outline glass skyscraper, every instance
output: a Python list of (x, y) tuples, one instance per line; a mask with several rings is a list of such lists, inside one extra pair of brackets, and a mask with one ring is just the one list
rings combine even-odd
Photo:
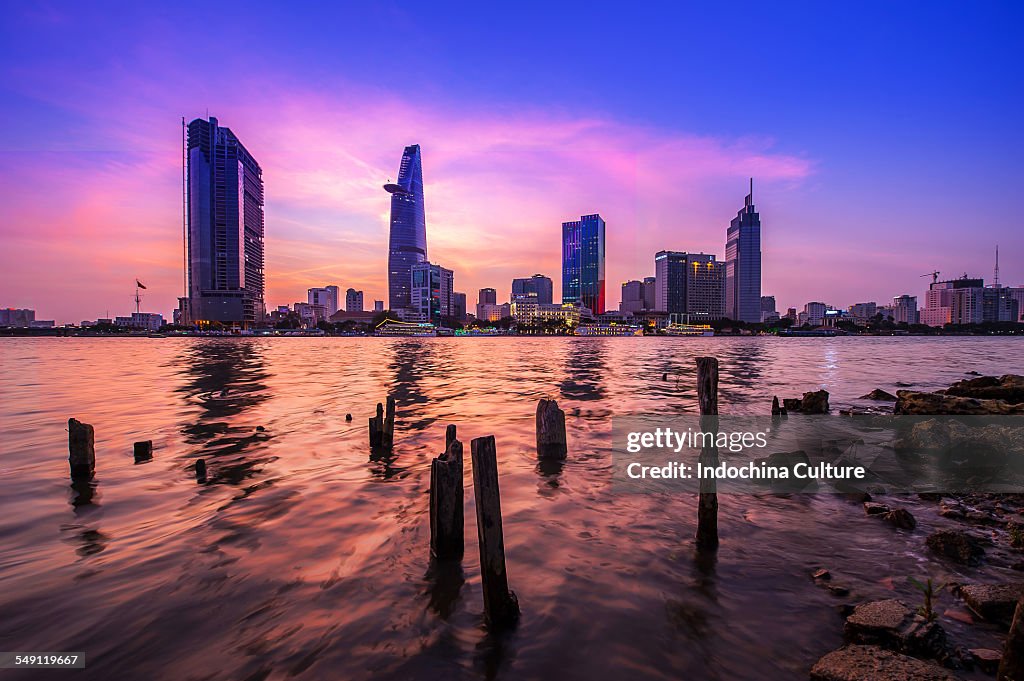
[(725, 316), (733, 320), (757, 323), (761, 322), (761, 226), (759, 217), (752, 200), (752, 178), (750, 192), (745, 198), (744, 207), (731, 222), (727, 232), (726, 257), (726, 277)]
[(405, 147), (396, 183), (387, 183), (384, 187), (391, 195), (391, 209), (388, 265), (389, 309), (397, 312), (408, 309), (411, 304), (410, 295), (413, 265), (427, 261), (427, 250), (421, 154), (419, 144)]
[(219, 126), (217, 119), (212, 116), (209, 120), (195, 119), (188, 125), (187, 146), (188, 298), (188, 315), (191, 323), (218, 322), (234, 326), (249, 327), (264, 318), (264, 191), (261, 167), (229, 128)]
[(562, 223), (562, 302), (579, 304), (590, 309), (595, 314), (603, 314), (605, 309), (605, 222), (598, 214), (582, 216), (579, 221)]

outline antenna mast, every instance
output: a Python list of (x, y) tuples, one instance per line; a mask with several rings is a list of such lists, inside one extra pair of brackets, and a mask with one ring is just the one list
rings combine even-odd
[(999, 288), (1000, 284), (999, 279), (999, 256), (998, 245), (996, 245), (995, 252), (994, 282), (995, 287)]
[[(188, 276), (188, 246), (187, 223), (187, 149), (186, 126), (185, 116), (182, 116), (182, 227), (183, 249), (183, 296), (186, 300), (186, 306), (189, 295)], [(182, 318), (180, 323), (185, 323), (188, 321)], [(185, 315), (185, 310), (182, 310), (182, 314)]]

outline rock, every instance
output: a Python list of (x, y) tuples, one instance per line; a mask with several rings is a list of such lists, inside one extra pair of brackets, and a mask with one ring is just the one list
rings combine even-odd
[(936, 621), (929, 621), (913, 612), (900, 600), (888, 599), (860, 604), (846, 620), (844, 627), (844, 638), (850, 643), (881, 646), (894, 651), (918, 656), (945, 659), (949, 651), (944, 631)]
[(927, 546), (932, 552), (966, 565), (978, 565), (986, 552), (978, 539), (960, 530), (939, 530), (929, 535), (926, 541)]
[(824, 655), (813, 667), (810, 674), (811, 681), (956, 681), (956, 676), (938, 665), (888, 651), (876, 646), (851, 645)]
[(1017, 583), (983, 584), (962, 586), (959, 590), (959, 595), (972, 610), (985, 620), (1008, 625), (1013, 615), (1017, 602), (1024, 594), (1024, 582)]
[(997, 670), (1002, 657), (1002, 653), (995, 650), (983, 648), (968, 649), (974, 661), (985, 673), (994, 674)]
[(826, 587), (832, 595), (839, 597), (844, 597), (849, 596), (850, 592), (848, 588), (840, 585), (831, 584)]
[(882, 519), (888, 522), (898, 528), (908, 530), (912, 530), (916, 528), (916, 520), (912, 514), (905, 509), (894, 509), (882, 515)]
[(352, 421), (352, 417), (353, 418), (351, 413), (347, 413), (345, 416), (345, 420), (348, 421)]
[(1001, 377), (984, 376), (977, 378), (961, 380), (953, 384), (944, 392), (948, 395), (988, 400), (989, 399), (1003, 400), (1011, 404), (1017, 404), (1024, 403), (1024, 376), (1008, 374)]
[(914, 415), (975, 415), (998, 414), (1024, 414), (1024, 403), (1012, 404), (1003, 400), (991, 399), (980, 399), (906, 390), (898, 390), (893, 414)]
[(777, 396), (773, 396), (772, 404), (772, 408), (771, 412), (773, 416), (780, 416), (787, 415), (786, 409), (780, 406), (779, 400)]
[(878, 388), (876, 388), (869, 393), (860, 397), (859, 399), (882, 401), (896, 401), (897, 397), (888, 392)]
[(866, 502), (863, 504), (866, 515), (882, 515), (890, 511), (890, 507), (885, 504), (877, 502)]
[(265, 427), (261, 425), (259, 425), (254, 429), (258, 432), (265, 432)]
[(831, 580), (831, 572), (823, 567), (812, 574), (812, 578), (816, 580)]
[(824, 390), (819, 390), (812, 392), (804, 392), (802, 399), (783, 399), (783, 405), (785, 410), (805, 414), (826, 414), (829, 412), (828, 391)]

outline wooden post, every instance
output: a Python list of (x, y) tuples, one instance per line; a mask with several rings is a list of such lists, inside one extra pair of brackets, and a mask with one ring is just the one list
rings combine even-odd
[(204, 459), (198, 459), (195, 463), (195, 473), (197, 481), (202, 482), (206, 481), (207, 475), (207, 467), (206, 463)]
[(381, 403), (377, 403), (376, 416), (369, 419), (369, 424), (368, 428), (369, 436), (369, 443), (371, 448), (377, 448), (381, 447), (383, 440), (383, 431), (384, 427), (383, 414), (383, 407)]
[(463, 445), (454, 437), (455, 431), (454, 426), (449, 426), (446, 435), (446, 450), (442, 455), (433, 459), (431, 466), (430, 515), (431, 539), (431, 552), (434, 557), (440, 559), (460, 559), (464, 554), (464, 524)]
[(73, 418), (69, 418), (68, 425), (69, 459), (70, 473), (72, 480), (91, 480), (95, 471), (94, 430), (92, 425), (81, 422)]
[[(717, 437), (718, 427), (718, 360), (713, 357), (698, 357), (696, 361), (697, 367), (697, 388), (701, 419), (701, 431), (714, 433)], [(716, 481), (712, 478), (702, 476), (700, 483), (700, 492), (698, 504), (698, 523), (695, 540), (699, 549), (712, 549), (718, 547), (718, 506)], [(699, 460), (702, 467), (717, 467), (719, 463), (717, 446), (713, 444), (703, 446)]]
[(1024, 681), (1024, 596), (1022, 596), (1017, 603), (1009, 633), (1006, 640), (1003, 655), (998, 668), (997, 681)]
[(471, 445), (482, 585), (484, 594), (485, 616), (489, 625), (496, 628), (510, 626), (519, 619), (519, 606), (515, 594), (509, 590), (505, 562), (495, 442), (493, 435), (472, 440)]
[(787, 415), (787, 411), (785, 407), (780, 406), (779, 400), (777, 396), (773, 396), (772, 406), (772, 410), (771, 412), (773, 416), (782, 416)]
[(134, 442), (134, 458), (136, 462), (146, 461), (152, 459), (153, 445), (152, 440)]
[(564, 411), (559, 408), (555, 400), (541, 399), (538, 403), (536, 413), (536, 432), (537, 454), (539, 458), (565, 459), (567, 455), (567, 443)]
[[(388, 397), (386, 400), (386, 411), (382, 423), (382, 446), (387, 449), (391, 449), (393, 446), (395, 415), (395, 408), (396, 406), (394, 397)], [(380, 412), (378, 406), (378, 418), (380, 418)]]

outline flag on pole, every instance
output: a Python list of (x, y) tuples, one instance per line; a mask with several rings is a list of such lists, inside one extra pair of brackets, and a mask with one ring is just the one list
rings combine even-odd
[(142, 289), (146, 289), (147, 287), (144, 285), (137, 279), (136, 282), (138, 288)]

